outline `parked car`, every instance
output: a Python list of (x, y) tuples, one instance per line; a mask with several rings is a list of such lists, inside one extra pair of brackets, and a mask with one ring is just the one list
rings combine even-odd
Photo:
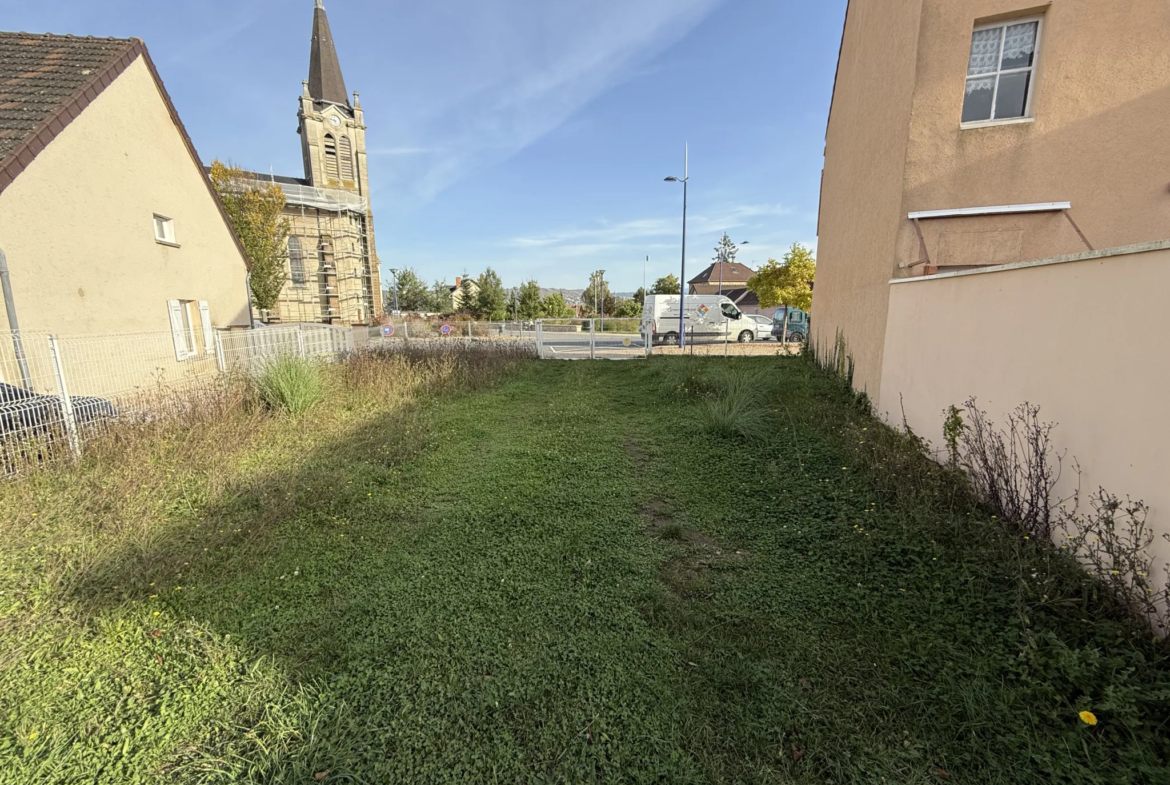
[(771, 317), (752, 314), (745, 314), (744, 319), (750, 323), (755, 325), (756, 328), (754, 336), (750, 339), (744, 339), (742, 332), (739, 340), (746, 343), (750, 340), (758, 340), (763, 341), (768, 340), (772, 337), (773, 321)]
[[(33, 393), (19, 387), (0, 382), (0, 436), (12, 434), (26, 434), (45, 430), (64, 423), (63, 401), (58, 397)], [(101, 398), (84, 396), (71, 396), (72, 409), (75, 420), (79, 425), (116, 417), (118, 409), (109, 401)]]
[[(808, 338), (810, 326), (810, 315), (798, 309), (793, 308), (788, 310), (787, 340), (791, 343), (804, 343)], [(784, 329), (784, 321), (786, 309), (782, 307), (776, 311), (773, 317), (771, 332), (772, 337), (778, 341), (782, 340)]]

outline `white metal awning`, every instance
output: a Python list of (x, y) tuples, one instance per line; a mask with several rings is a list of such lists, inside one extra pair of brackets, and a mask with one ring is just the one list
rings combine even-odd
[(911, 212), (907, 217), (911, 220), (919, 220), (977, 216), (1027, 213), (1056, 212), (1070, 210), (1072, 206), (1070, 202), (1046, 203), (962, 208)]

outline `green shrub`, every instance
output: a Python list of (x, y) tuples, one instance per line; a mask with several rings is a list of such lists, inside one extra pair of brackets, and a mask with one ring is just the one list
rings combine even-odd
[(284, 354), (266, 367), (255, 381), (257, 393), (266, 406), (273, 411), (285, 411), (295, 417), (301, 416), (324, 398), (324, 380), (319, 363)]

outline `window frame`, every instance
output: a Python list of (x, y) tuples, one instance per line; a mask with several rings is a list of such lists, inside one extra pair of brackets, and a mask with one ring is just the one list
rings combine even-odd
[(300, 237), (296, 235), (290, 235), (287, 239), (290, 281), (293, 286), (307, 286), (307, 273), (304, 262), (305, 258), (303, 244)]
[[(974, 34), (983, 31), (1002, 28), (997, 69), (992, 73), (972, 76), (964, 75), (964, 104), (966, 99), (966, 86), (971, 80), (993, 77), (995, 81), (991, 102), (992, 117), (986, 120), (960, 121), (960, 127), (964, 129), (985, 127), (999, 125), (1029, 123), (1035, 120), (1033, 109), (1035, 87), (1040, 68), (1041, 50), (1043, 45), (1045, 21), (1045, 14), (1034, 14), (1022, 17), (1011, 18), (975, 25), (968, 41), (967, 62), (969, 67)], [(1037, 22), (1037, 29), (1033, 61), (1030, 67), (1003, 70), (1003, 49), (1007, 27)], [(998, 98), (1001, 78), (1008, 74), (1031, 73), (1022, 117), (994, 118)]]
[[(156, 212), (153, 216), (152, 223), (156, 242), (165, 245), (173, 247), (179, 247), (176, 236), (174, 219)], [(161, 237), (159, 232), (160, 222), (163, 230)]]

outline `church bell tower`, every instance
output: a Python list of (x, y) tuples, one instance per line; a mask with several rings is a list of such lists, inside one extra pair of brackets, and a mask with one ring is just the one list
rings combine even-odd
[(350, 96), (347, 91), (323, 1), (315, 0), (309, 75), (303, 86), (298, 115), (306, 180), (315, 187), (352, 191), (367, 199), (369, 193), (364, 119), (357, 92)]

